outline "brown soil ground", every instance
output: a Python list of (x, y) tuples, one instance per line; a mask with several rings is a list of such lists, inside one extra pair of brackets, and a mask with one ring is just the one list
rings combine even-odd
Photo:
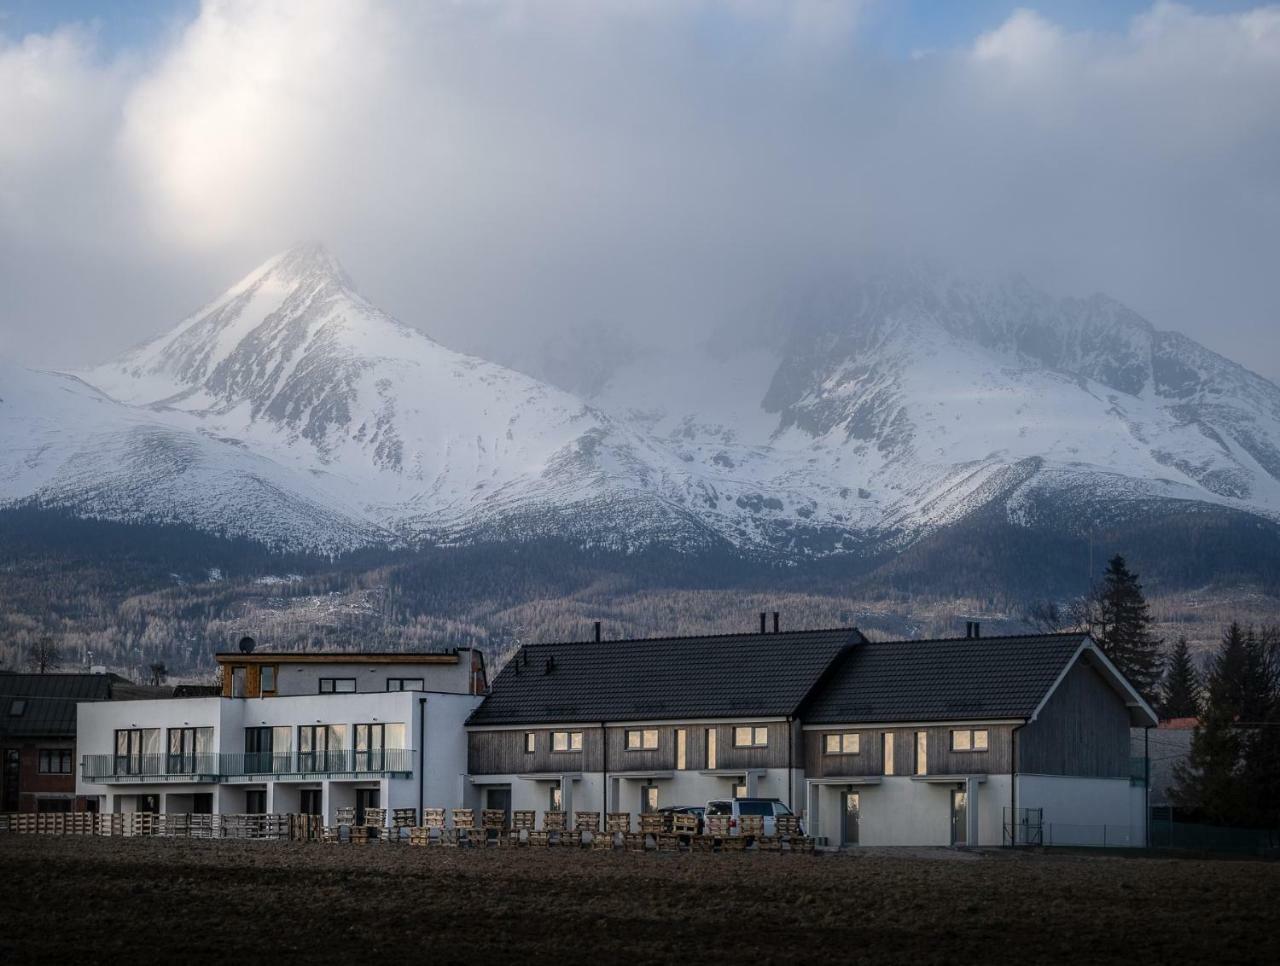
[(923, 964), (994, 963), (1280, 963), (1280, 863), (1060, 853), (958, 853), (945, 850), (875, 851), (833, 856), (580, 853), (567, 850), (465, 851), (378, 845), (352, 846), (151, 839), (88, 839), (0, 835), (0, 963), (246, 963), (382, 963), (397, 962), (534, 964), (872, 962)]

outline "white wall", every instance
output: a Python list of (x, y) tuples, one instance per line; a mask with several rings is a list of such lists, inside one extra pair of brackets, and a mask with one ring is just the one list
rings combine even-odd
[(1018, 775), (1018, 807), (1043, 808), (1044, 844), (1069, 845), (1145, 845), (1145, 788), (1126, 779), (1115, 779), (1028, 775)]
[[(358, 693), (386, 693), (388, 678), (422, 678), (424, 690), (430, 692), (452, 692), (467, 695), (471, 688), (471, 651), (463, 651), (456, 664), (373, 663), (354, 661), (347, 663), (319, 663), (305, 662), (291, 663), (286, 659), (278, 662), (277, 683), (277, 697), (318, 695), (320, 678), (353, 678)], [(226, 663), (229, 674), (234, 661)]]
[[(418, 808), (420, 789), (426, 806), (461, 807), (465, 796), (466, 743), (465, 719), (483, 698), (471, 695), (383, 691), (351, 694), (316, 694), (249, 699), (200, 698), (80, 703), (77, 710), (77, 738), (79, 755), (114, 754), (114, 731), (127, 728), (160, 728), (162, 754), (167, 748), (167, 729), (174, 727), (214, 727), (214, 752), (243, 753), (245, 727), (289, 725), (293, 751), (297, 751), (297, 726), (316, 723), (348, 725), (348, 748), (354, 741), (352, 726), (359, 723), (403, 723), (413, 777), (364, 780), (336, 779), (321, 782), (326, 822), (332, 822), (339, 806), (354, 805), (356, 786), (379, 787), (384, 808)], [(86, 782), (77, 761), (77, 794), (103, 796), (104, 810), (130, 809), (137, 794), (215, 792), (215, 812), (243, 812), (246, 787), (266, 788), (269, 808), (280, 813), (299, 809), (301, 785), (316, 786), (316, 780), (292, 776), (230, 779), (218, 784), (197, 785), (159, 782)]]
[[(843, 794), (849, 790), (856, 791), (860, 798), (859, 846), (949, 846), (951, 842), (951, 792), (958, 787), (956, 783), (932, 783), (917, 781), (908, 776), (884, 776), (878, 784), (856, 786), (813, 784), (817, 816), (810, 816), (809, 833), (827, 838), (829, 847), (837, 847), (842, 840)], [(973, 785), (969, 805), (971, 813), (976, 806), (976, 836), (971, 832), (969, 845), (993, 846), (1002, 844), (1003, 808), (1009, 804), (1011, 780), (1009, 775), (993, 775)]]

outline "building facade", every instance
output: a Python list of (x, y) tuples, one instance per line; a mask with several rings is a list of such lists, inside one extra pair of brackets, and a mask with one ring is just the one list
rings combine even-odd
[(531, 645), (522, 649), (497, 677), (490, 695), (467, 723), (468, 774), (472, 807), (642, 813), (673, 805), (701, 805), (712, 799), (751, 796), (778, 798), (800, 812), (804, 801), (803, 732), (798, 712), (815, 687), (847, 651), (863, 640), (855, 628), (833, 630)]
[(77, 726), (81, 763), (76, 790), (107, 812), (148, 811), (167, 813), (295, 813), (320, 815), (330, 825), (340, 807), (395, 809), (459, 805), (464, 797), (465, 753), (462, 724), (482, 699), (484, 661), (466, 649), (442, 654), (218, 654), (224, 681), (223, 696), (80, 705)]
[(854, 629), (525, 647), (498, 677), (490, 695), (467, 722), (469, 803), (478, 807), (646, 812), (669, 805), (698, 805), (719, 797), (775, 797), (806, 816), (809, 831), (829, 845), (1000, 845), (1012, 837), (1024, 842), (1052, 824), (1061, 840), (1090, 842), (1110, 827), (1113, 845), (1146, 843), (1146, 787), (1129, 754), (1130, 729), (1154, 726), (1155, 714), (1087, 635), (1074, 634), (870, 643)]

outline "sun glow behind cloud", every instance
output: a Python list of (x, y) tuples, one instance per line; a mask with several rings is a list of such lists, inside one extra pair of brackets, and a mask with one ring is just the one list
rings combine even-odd
[(379, 301), (450, 342), (496, 340), (519, 331), (601, 319), (649, 332), (733, 317), (810, 278), (838, 273), (869, 252), (916, 252), (978, 267), (1023, 270), (1063, 290), (1109, 290), (1154, 318), (1279, 375), (1278, 349), (1263, 344), (1277, 316), (1274, 270), (1280, 219), (1280, 6), (1212, 16), (1157, 3), (1119, 32), (1073, 31), (1028, 8), (961, 45), (893, 60), (857, 44), (864, 5), (772, 0), (436, 4), (320, 1), (305, 4), (206, 2), (192, 22), (147, 57), (105, 57), (86, 27), (0, 42), (0, 284), (11, 296), (0, 321), (3, 350), (39, 362), (64, 361), (68, 349), (99, 356), (168, 322), (223, 282), (298, 237), (325, 237)]

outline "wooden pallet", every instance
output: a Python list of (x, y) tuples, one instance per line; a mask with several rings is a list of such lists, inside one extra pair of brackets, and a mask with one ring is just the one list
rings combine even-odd
[(341, 806), (336, 809), (335, 820), (335, 825), (354, 825), (355, 821), (355, 806)]
[(691, 835), (697, 833), (698, 819), (697, 815), (685, 813), (673, 813), (670, 817), (671, 822), (670, 827), (670, 831), (679, 835)]
[(642, 832), (629, 832), (623, 834), (624, 848), (628, 851), (646, 851), (649, 835)]
[(631, 832), (631, 813), (627, 812), (619, 812), (606, 814), (605, 832), (626, 833)]
[(763, 834), (764, 824), (764, 820), (763, 816), (755, 815), (744, 815), (739, 818), (739, 835), (743, 837), (754, 838), (758, 837)]
[(500, 832), (505, 829), (506, 817), (506, 812), (502, 809), (495, 809), (487, 808), (482, 810), (482, 823), (484, 828)]
[(615, 848), (617, 836), (623, 833), (611, 831), (607, 831), (602, 833), (598, 832), (594, 834), (591, 843), (592, 850), (611, 850)]
[(363, 826), (367, 828), (372, 829), (382, 829), (386, 827), (387, 813), (387, 809), (380, 807), (367, 807), (365, 811)]
[(730, 816), (722, 815), (709, 815), (705, 817), (705, 831), (707, 835), (717, 838), (728, 837), (730, 834)]
[(349, 831), (350, 837), (350, 842), (355, 845), (367, 845), (370, 840), (370, 829), (366, 826), (351, 826)]
[(578, 811), (574, 813), (575, 815), (574, 828), (579, 831), (590, 831), (594, 832), (600, 830), (600, 812), (596, 811)]
[(667, 815), (663, 813), (641, 813), (639, 817), (639, 829), (641, 833), (655, 835), (668, 831)]
[(392, 828), (412, 828), (417, 827), (417, 808), (397, 808), (392, 810)]

